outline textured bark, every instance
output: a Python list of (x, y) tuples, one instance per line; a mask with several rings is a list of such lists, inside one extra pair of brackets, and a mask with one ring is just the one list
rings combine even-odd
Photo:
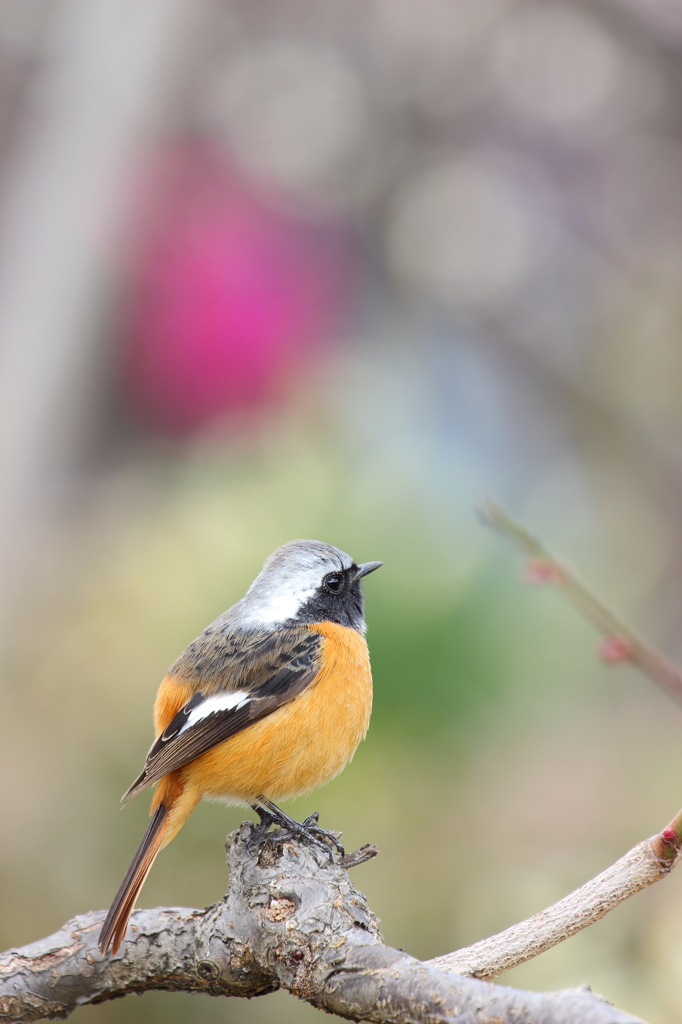
[(635, 1024), (636, 1019), (617, 1010), (586, 990), (543, 994), (520, 991), (440, 971), (382, 943), (378, 922), (338, 861), (320, 865), (310, 851), (292, 843), (269, 840), (256, 860), (246, 849), (253, 827), (247, 822), (228, 838), (228, 856), (231, 872), (229, 892), (221, 902), (202, 911), (176, 908), (136, 911), (126, 939), (117, 957), (100, 955), (96, 943), (104, 912), (89, 913), (74, 919), (51, 937), (0, 956), (0, 1021), (17, 1023), (67, 1016), (76, 1006), (152, 989), (195, 991), (214, 995), (253, 996), (284, 988), (315, 1006), (342, 1017), (385, 1024), (440, 1024), (444, 1022), (500, 1024), (506, 1021), (546, 1024)]

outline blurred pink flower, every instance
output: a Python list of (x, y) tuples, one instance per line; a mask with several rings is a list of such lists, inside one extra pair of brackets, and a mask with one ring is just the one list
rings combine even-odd
[(150, 427), (178, 433), (195, 429), (227, 411), (263, 405), (283, 394), (296, 371), (333, 332), (351, 287), (351, 252), (347, 233), (338, 225), (312, 223), (284, 213), (256, 197), (226, 165), (223, 156), (205, 145), (187, 144), (168, 153), (156, 164), (143, 198), (138, 246), (132, 267), (133, 298), (130, 304), (125, 359), (124, 386), (137, 418)]

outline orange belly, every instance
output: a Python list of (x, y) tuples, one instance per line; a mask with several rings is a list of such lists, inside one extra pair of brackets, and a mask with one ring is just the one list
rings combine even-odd
[(309, 627), (324, 636), (323, 667), (314, 683), (298, 697), (275, 712), (202, 755), (181, 771), (186, 787), (199, 789), (202, 795), (220, 797), (237, 802), (251, 803), (259, 796), (279, 800), (302, 794), (330, 780), (348, 763), (367, 730), (371, 710), (372, 696), (371, 674), (366, 642), (355, 630), (329, 623)]
[[(253, 803), (259, 796), (279, 800), (302, 794), (330, 780), (348, 763), (367, 730), (372, 704), (372, 682), (367, 647), (363, 637), (355, 630), (330, 623), (309, 626), (324, 637), (323, 666), (315, 682), (299, 696), (270, 715), (225, 741), (174, 773), (184, 790), (183, 801), (194, 804), (203, 796), (218, 797), (237, 803)], [(157, 708), (157, 728), (166, 716)], [(184, 685), (177, 683), (178, 699), (184, 692)]]

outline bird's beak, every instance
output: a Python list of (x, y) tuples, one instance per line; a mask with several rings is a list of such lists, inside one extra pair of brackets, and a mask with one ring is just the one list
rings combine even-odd
[(369, 562), (358, 565), (355, 578), (358, 579), (363, 577), (374, 571), (383, 565), (383, 563), (379, 561)]

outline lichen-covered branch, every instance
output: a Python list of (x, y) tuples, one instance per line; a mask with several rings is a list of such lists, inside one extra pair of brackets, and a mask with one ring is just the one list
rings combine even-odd
[(231, 875), (229, 892), (221, 902), (203, 911), (176, 908), (136, 911), (126, 939), (117, 957), (101, 956), (96, 944), (104, 912), (90, 913), (74, 919), (53, 936), (0, 956), (0, 1021), (22, 1024), (44, 1018), (66, 1017), (76, 1006), (152, 989), (199, 991), (215, 995), (256, 996), (282, 987), (322, 1009), (346, 1018), (385, 1024), (475, 1024), (492, 1021), (553, 1024), (636, 1024), (636, 1019), (613, 1008), (586, 989), (545, 994), (520, 991), (445, 972), (383, 944), (377, 921), (339, 861), (321, 865), (310, 851), (294, 843), (269, 840), (257, 859), (246, 851), (252, 828), (247, 822), (227, 840)]

